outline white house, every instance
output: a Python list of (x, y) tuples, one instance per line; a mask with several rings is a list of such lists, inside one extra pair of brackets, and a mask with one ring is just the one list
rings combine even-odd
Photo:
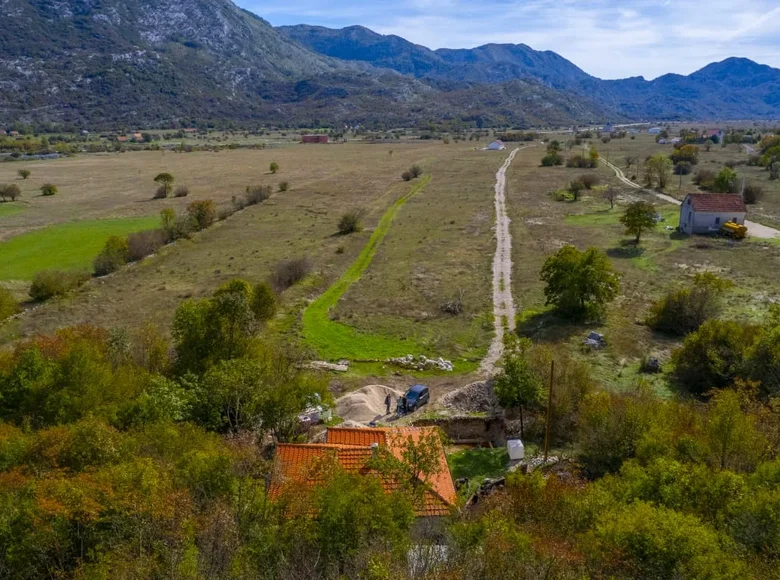
[(652, 127), (654, 128), (650, 128), (648, 131), (649, 134), (660, 134), (662, 130), (660, 127)]
[(497, 140), (493, 142), (488, 146), (488, 150), (505, 150), (506, 148), (505, 144), (501, 140)]
[(744, 226), (747, 209), (740, 195), (730, 194), (696, 193), (688, 195), (682, 203), (680, 217), (680, 230), (687, 234), (700, 234), (715, 233), (720, 231), (724, 223), (730, 221)]

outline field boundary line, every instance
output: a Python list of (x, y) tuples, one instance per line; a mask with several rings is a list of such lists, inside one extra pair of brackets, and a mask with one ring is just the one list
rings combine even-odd
[[(371, 264), (378, 249), (388, 232), (400, 208), (432, 180), (432, 176), (426, 176), (407, 193), (396, 201), (383, 215), (374, 231), (356, 259), (338, 280), (307, 306), (303, 314), (303, 338), (320, 352), (327, 351), (327, 347), (341, 342), (346, 351), (341, 356), (348, 358), (349, 353), (354, 358), (360, 358), (350, 351), (343, 343), (355, 338), (352, 333), (366, 336), (352, 327), (332, 321), (329, 317), (330, 310), (335, 306), (351, 285), (358, 281)], [(406, 352), (394, 352), (388, 356), (400, 356)]]

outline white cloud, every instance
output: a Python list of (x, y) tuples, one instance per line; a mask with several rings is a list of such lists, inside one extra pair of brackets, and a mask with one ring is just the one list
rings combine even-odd
[(274, 25), (304, 23), (335, 27), (359, 24), (384, 34), (396, 34), (416, 43), (433, 48), (468, 48), (488, 43), (524, 43), (538, 50), (554, 50), (591, 74), (604, 78), (619, 78), (641, 75), (650, 79), (669, 72), (688, 74), (712, 62), (732, 56), (745, 57), (780, 68), (780, 6), (769, 0), (709, 0), (705, 3), (691, 0), (636, 0), (620, 3), (608, 0), (399, 0), (392, 2), (369, 2), (357, 0), (304, 0), (296, 2), (282, 1), (236, 0), (238, 4), (269, 20)]

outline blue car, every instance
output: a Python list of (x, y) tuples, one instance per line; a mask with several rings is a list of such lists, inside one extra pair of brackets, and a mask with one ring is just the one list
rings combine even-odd
[(430, 396), (428, 387), (421, 385), (415, 385), (408, 389), (405, 395), (406, 405), (406, 412), (409, 413), (414, 412), (424, 405), (429, 403), (430, 399)]

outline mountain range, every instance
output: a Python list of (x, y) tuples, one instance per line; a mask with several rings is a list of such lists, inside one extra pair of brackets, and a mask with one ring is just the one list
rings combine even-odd
[(487, 45), (471, 49), (428, 49), (395, 36), (385, 36), (358, 26), (338, 30), (303, 25), (275, 28), (260, 17), (237, 7), (229, 0), (0, 0), (0, 16), (4, 24), (0, 39), (0, 124), (54, 122), (93, 127), (148, 126), (211, 121), (219, 123), (269, 123), (296, 126), (355, 124), (384, 127), (448, 121), (480, 126), (497, 125), (529, 126), (650, 119), (780, 118), (780, 71), (745, 59), (726, 59), (687, 76), (667, 75), (649, 82), (640, 77), (608, 82), (591, 76), (553, 51), (536, 51), (526, 45)]

